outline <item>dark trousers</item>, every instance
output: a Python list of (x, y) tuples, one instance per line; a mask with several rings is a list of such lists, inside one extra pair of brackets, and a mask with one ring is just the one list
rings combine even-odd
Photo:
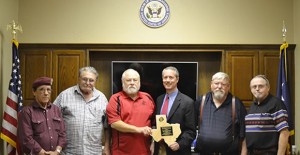
[(217, 152), (200, 152), (200, 155), (239, 155), (239, 153), (233, 153), (225, 152), (227, 153)]
[(272, 148), (268, 149), (256, 149), (248, 150), (248, 155), (277, 155), (277, 148)]
[(215, 153), (200, 153), (200, 155), (222, 155), (224, 154), (217, 152), (213, 152)]

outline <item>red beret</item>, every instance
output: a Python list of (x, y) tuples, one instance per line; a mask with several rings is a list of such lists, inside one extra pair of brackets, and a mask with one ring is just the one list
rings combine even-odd
[(52, 85), (52, 83), (53, 79), (48, 77), (41, 77), (37, 78), (34, 82), (33, 81), (32, 88), (35, 89), (42, 85)]

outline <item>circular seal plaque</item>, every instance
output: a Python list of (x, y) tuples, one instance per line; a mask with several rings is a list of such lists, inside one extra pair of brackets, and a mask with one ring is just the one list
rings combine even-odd
[(163, 0), (145, 0), (141, 6), (140, 11), (140, 17), (143, 23), (148, 26), (153, 28), (157, 28), (162, 26), (165, 25), (168, 20), (170, 16), (170, 10), (168, 4)]

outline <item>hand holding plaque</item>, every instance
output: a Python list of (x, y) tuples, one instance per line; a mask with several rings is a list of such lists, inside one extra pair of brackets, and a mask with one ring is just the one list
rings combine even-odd
[(181, 133), (180, 126), (181, 125), (177, 123), (175, 124), (171, 124), (167, 123), (166, 115), (156, 115), (156, 124), (157, 128), (156, 129), (152, 129), (152, 133), (151, 135), (156, 142), (158, 142), (162, 139), (164, 139), (165, 143), (169, 145), (174, 142), (175, 142), (178, 137)]

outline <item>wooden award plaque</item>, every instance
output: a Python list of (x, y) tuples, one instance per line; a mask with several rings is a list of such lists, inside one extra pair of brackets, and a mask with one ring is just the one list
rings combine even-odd
[(176, 140), (181, 133), (180, 126), (181, 125), (177, 123), (175, 124), (171, 124), (167, 123), (166, 115), (156, 115), (156, 129), (152, 129), (152, 133), (151, 135), (156, 142), (158, 142), (162, 139), (164, 139), (165, 143), (169, 145), (176, 141)]

